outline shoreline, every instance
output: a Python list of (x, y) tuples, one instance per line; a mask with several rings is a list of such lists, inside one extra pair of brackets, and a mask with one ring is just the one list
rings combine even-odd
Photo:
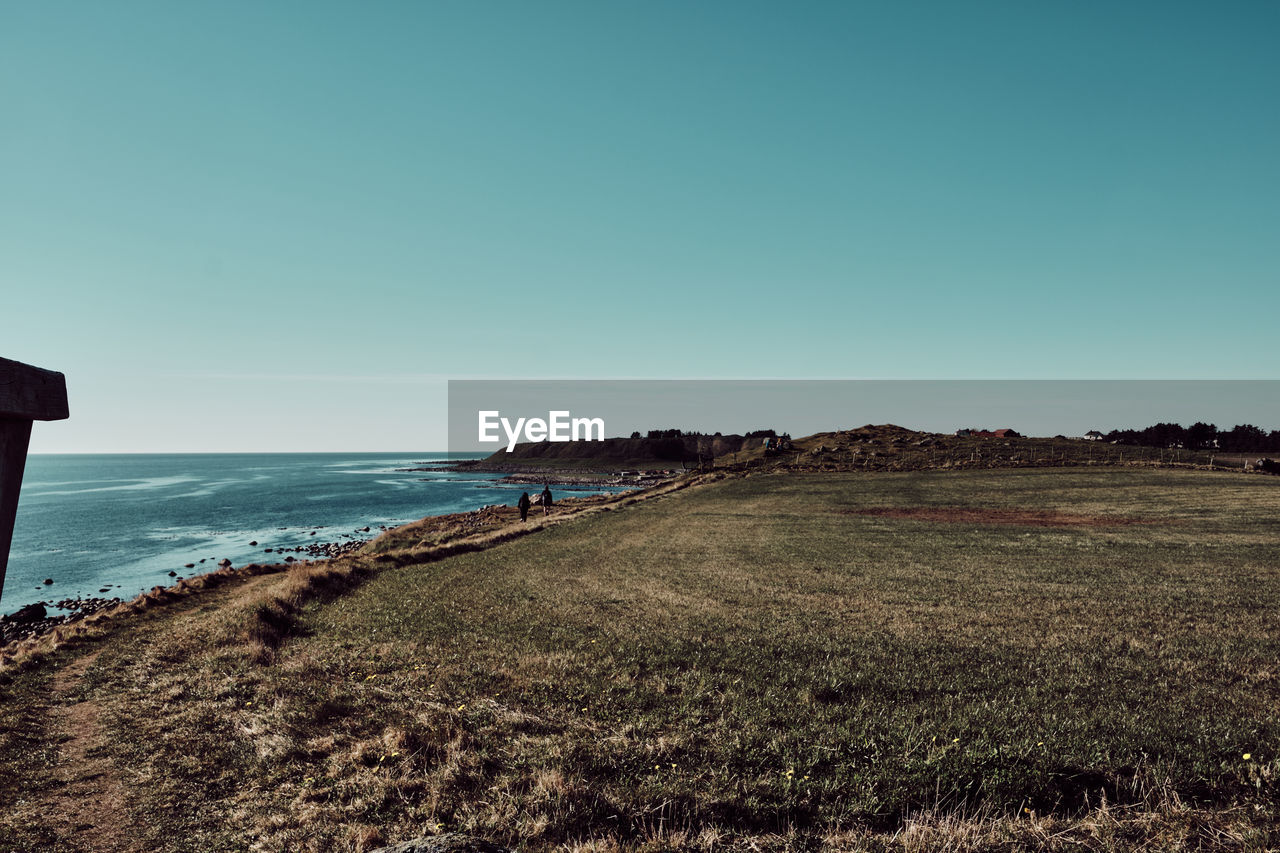
[[(24, 634), (38, 620), (71, 619), (212, 569), (228, 558), (237, 565), (287, 559), (327, 559), (348, 555), (391, 527), (410, 523), (427, 515), (470, 510), (500, 502), (514, 504), (521, 493), (515, 484), (463, 468), (453, 475), (455, 461), (435, 457), (435, 453), (295, 454), (303, 459), (275, 461), (284, 454), (267, 453), (248, 461), (209, 464), (188, 454), (147, 454), (159, 460), (140, 467), (63, 461), (27, 471), (24, 500), (34, 500), (14, 542), (15, 552), (0, 605), (0, 643)], [(557, 491), (597, 488), (611, 492), (639, 485), (610, 478), (569, 478)], [(124, 492), (137, 506), (107, 507), (106, 497), (82, 493), (104, 491), (104, 485)], [(144, 507), (132, 495), (142, 488), (154, 488), (156, 508)], [(441, 484), (394, 469), (444, 473)]]
[[(119, 589), (123, 584), (105, 581), (96, 594), (79, 593), (54, 599), (52, 595), (20, 606), (11, 612), (0, 613), (0, 646), (13, 641), (27, 638), (31, 625), (39, 625), (38, 634), (92, 615), (100, 610), (128, 600), (119, 596), (105, 596), (113, 587)], [(303, 555), (312, 560), (332, 559), (352, 554), (389, 529), (386, 525), (367, 525), (340, 535), (345, 538), (333, 541), (312, 541), (297, 545), (284, 545), (261, 548), (262, 554)], [(198, 559), (191, 555), (188, 562), (168, 570), (160, 570), (171, 584), (177, 584), (188, 578), (194, 578), (231, 564), (230, 558), (203, 557)], [(326, 529), (327, 525), (299, 526), (314, 536), (318, 531)], [(138, 591), (139, 596), (164, 585), (157, 584)], [(282, 562), (286, 564), (298, 561), (296, 556), (284, 556)], [(251, 565), (254, 561), (246, 560), (244, 565)], [(206, 563), (214, 568), (204, 569)], [(253, 541), (249, 544), (256, 547), (258, 543)], [(192, 574), (179, 574), (185, 570)]]
[[(495, 524), (509, 523), (506, 516), (518, 513), (514, 504), (489, 504), (472, 510), (424, 516), (394, 527), (368, 525), (356, 529), (354, 533), (373, 533), (367, 538), (350, 538), (343, 541), (306, 543), (302, 545), (263, 548), (263, 554), (284, 554), (282, 561), (267, 563), (247, 562), (238, 567), (225, 558), (213, 563), (209, 570), (185, 576), (178, 575), (176, 569), (168, 572), (169, 586), (157, 584), (131, 598), (80, 595), (56, 600), (42, 600), (22, 606), (12, 613), (0, 614), (0, 651), (17, 644), (36, 642), (63, 628), (79, 625), (93, 617), (151, 596), (171, 594), (189, 587), (192, 581), (220, 573), (246, 576), (287, 570), (294, 566), (313, 565), (356, 555), (388, 533), (415, 528), (443, 533), (442, 542), (483, 531)], [(625, 491), (559, 498), (554, 505), (568, 504), (570, 517), (591, 506), (633, 496), (645, 487), (639, 486)], [(182, 568), (194, 569), (212, 558), (204, 558), (187, 564)], [(585, 490), (599, 483), (583, 482), (578, 484)], [(293, 554), (305, 555), (305, 559), (296, 558)], [(325, 529), (323, 525), (312, 530)]]
[[(236, 568), (227, 557), (213, 564), (213, 568), (188, 575), (178, 575), (176, 569), (168, 572), (169, 585), (158, 584), (140, 591), (134, 597), (80, 595), (56, 600), (45, 599), (22, 606), (12, 613), (0, 614), (0, 649), (12, 644), (39, 640), (59, 628), (76, 625), (97, 614), (159, 592), (174, 592), (185, 583), (220, 572), (239, 573), (257, 573), (264, 569), (282, 571), (296, 564), (323, 562), (352, 555), (374, 540), (375, 536), (367, 539), (353, 539), (337, 542), (316, 542), (298, 546), (265, 548), (263, 553), (290, 554), (278, 562), (267, 563), (247, 562)], [(196, 563), (185, 564), (184, 568), (195, 568), (207, 560), (203, 559)], [(293, 553), (307, 555), (307, 559), (299, 560)], [(390, 529), (383, 526), (378, 531), (380, 535)]]

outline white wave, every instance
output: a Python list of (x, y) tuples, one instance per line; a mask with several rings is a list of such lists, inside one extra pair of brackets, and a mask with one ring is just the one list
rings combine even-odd
[[(63, 490), (57, 490), (29, 493), (27, 497), (35, 497), (53, 495), (66, 495), (113, 491), (136, 491), (163, 488), (187, 482), (199, 482), (200, 478), (186, 475), (149, 478), (124, 482), (120, 485), (106, 486), (85, 489)], [(120, 481), (102, 481), (106, 482), (122, 482)]]
[(403, 480), (393, 480), (381, 479), (373, 481), (377, 484), (390, 486), (396, 489), (404, 489), (409, 488), (410, 483)]

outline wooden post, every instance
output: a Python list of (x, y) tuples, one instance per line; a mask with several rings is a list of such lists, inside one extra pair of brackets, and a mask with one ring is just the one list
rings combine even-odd
[(69, 417), (64, 374), (0, 358), (0, 595), (2, 591), (31, 430), (33, 420), (61, 420)]

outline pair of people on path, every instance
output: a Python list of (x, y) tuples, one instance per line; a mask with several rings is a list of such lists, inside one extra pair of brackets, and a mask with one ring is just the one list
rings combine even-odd
[[(528, 512), (532, 504), (528, 492), (523, 492), (517, 504), (520, 511), (521, 521), (527, 521)], [(552, 495), (548, 484), (546, 484), (543, 491), (540, 496), (540, 502), (544, 512), (544, 516), (549, 515), (549, 509), (552, 503)]]

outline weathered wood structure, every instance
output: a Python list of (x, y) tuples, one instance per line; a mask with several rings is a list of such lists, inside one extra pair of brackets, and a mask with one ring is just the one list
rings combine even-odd
[(64, 374), (42, 369), (0, 357), (0, 592), (3, 587), (32, 424), (36, 420), (56, 420), (68, 418), (69, 414)]

